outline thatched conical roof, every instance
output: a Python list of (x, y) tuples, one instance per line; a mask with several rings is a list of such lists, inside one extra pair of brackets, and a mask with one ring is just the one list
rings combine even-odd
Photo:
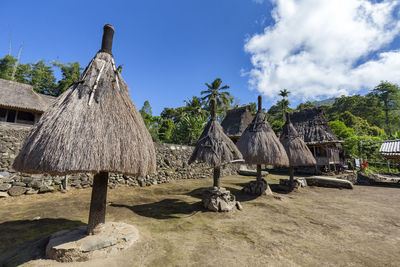
[(243, 156), (247, 164), (265, 164), (285, 166), (289, 166), (289, 161), (284, 148), (277, 137), (267, 121), (264, 113), (261, 108), (261, 98), (259, 95), (259, 107), (257, 113), (236, 144)]
[(239, 107), (228, 110), (224, 119), (221, 124), (225, 134), (229, 137), (235, 139), (241, 138), (240, 137), (247, 127), (251, 122), (253, 118), (253, 116), (251, 113), (251, 109), (250, 105)]
[[(46, 111), (26, 139), (22, 148), (13, 165), (16, 170), (28, 173), (47, 173), (60, 175), (72, 173), (85, 172), (95, 173), (104, 172), (111, 172), (128, 174), (138, 176), (147, 175), (155, 170), (155, 151), (151, 137), (145, 126), (140, 114), (130, 98), (127, 86), (120, 74), (116, 69), (111, 50), (112, 39), (110, 44), (103, 37), (103, 47), (95, 56), (89, 64), (78, 82), (73, 85), (57, 99), (56, 103)], [(106, 25), (104, 30), (111, 30), (112, 25)], [(105, 45), (110, 49), (103, 49)]]
[(188, 164), (190, 164), (197, 160), (199, 162), (204, 162), (214, 167), (217, 167), (233, 161), (238, 160), (243, 158), (239, 150), (238, 149), (228, 136), (225, 135), (221, 126), (216, 119), (215, 114), (215, 102), (213, 99), (211, 102), (212, 116), (210, 120), (204, 129), (199, 139), (196, 144), (195, 148), (191, 157)]
[(289, 114), (287, 112), (286, 117), (286, 122), (282, 129), (280, 137), (280, 141), (284, 147), (286, 151), (289, 161), (290, 166), (304, 166), (315, 165), (316, 161), (311, 152), (307, 146), (299, 135), (296, 130), (291, 123)]
[(337, 138), (330, 127), (326, 119), (324, 111), (322, 107), (318, 107), (314, 108), (308, 108), (293, 112), (290, 116), (291, 121), (294, 127), (297, 131), (299, 135), (303, 140), (306, 144), (313, 145), (326, 145), (330, 144), (341, 143), (342, 141)]

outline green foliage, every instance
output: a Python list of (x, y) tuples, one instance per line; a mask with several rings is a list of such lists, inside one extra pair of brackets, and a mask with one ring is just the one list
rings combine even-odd
[[(58, 62), (54, 62), (50, 65), (48, 65), (42, 60), (35, 63), (19, 64), (16, 69), (15, 74), (13, 79), (12, 75), (18, 60), (11, 55), (7, 55), (0, 59), (0, 78), (28, 84), (32, 85), (34, 90), (39, 93), (55, 96), (58, 96), (66, 90), (71, 84), (79, 79), (81, 69), (78, 62), (65, 64)], [(57, 82), (55, 77), (53, 67), (57, 67), (60, 68), (62, 75), (62, 79)]]
[(371, 127), (368, 122), (365, 119), (355, 116), (348, 111), (345, 111), (339, 115), (339, 119), (348, 127), (352, 127), (357, 135), (365, 135), (380, 136), (384, 135), (384, 130), (376, 126)]
[(338, 120), (333, 121), (329, 122), (329, 125), (335, 134), (338, 138), (343, 140), (350, 137), (354, 137), (356, 134), (354, 129), (346, 126), (347, 125), (343, 122)]
[(57, 84), (55, 92), (55, 95), (60, 95), (65, 91), (74, 83), (78, 81), (80, 77), (82, 68), (81, 68), (79, 63), (78, 62), (74, 62), (66, 64), (58, 62), (53, 62), (52, 65), (56, 67), (60, 68), (62, 74), (62, 78)]
[(158, 131), (158, 138), (160, 142), (168, 143), (172, 141), (171, 140), (175, 126), (175, 125), (172, 119), (169, 118), (169, 119), (162, 120), (161, 125)]
[(308, 108), (313, 108), (317, 106), (310, 101), (308, 101), (304, 103), (300, 103), (296, 108), (296, 110), (300, 110)]
[(283, 126), (286, 123), (281, 120), (277, 120), (279, 119), (272, 121), (270, 124), (271, 127), (276, 134), (278, 134), (281, 130)]
[(204, 84), (207, 86), (207, 90), (201, 91), (201, 95), (205, 95), (200, 99), (206, 101), (207, 108), (205, 109), (209, 111), (208, 105), (209, 105), (211, 99), (216, 99), (217, 113), (217, 115), (221, 115), (224, 116), (227, 109), (231, 107), (231, 103), (232, 104), (234, 99), (229, 92), (223, 91), (229, 89), (230, 87), (226, 85), (222, 86), (221, 87), (222, 81), (220, 78), (216, 78), (211, 84), (207, 83)]
[(205, 125), (207, 122), (205, 117), (200, 115), (195, 116), (195, 115), (190, 116), (186, 113), (181, 119), (181, 120), (175, 127), (173, 132), (172, 141), (177, 144), (195, 145), (203, 130)]

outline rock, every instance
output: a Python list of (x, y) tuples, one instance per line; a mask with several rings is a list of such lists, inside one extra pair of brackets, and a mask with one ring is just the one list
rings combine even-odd
[(40, 180), (34, 179), (36, 180), (33, 180), (27, 185), (33, 188), (38, 189), (43, 185), (42, 181)]
[(10, 176), (10, 173), (5, 171), (6, 172), (0, 172), (0, 177), (6, 177), (6, 178)]
[(236, 201), (236, 206), (238, 210), (243, 210), (243, 208), (240, 202), (238, 201)]
[(236, 205), (235, 196), (231, 195), (229, 191), (224, 188), (219, 188), (216, 187), (204, 190), (202, 202), (204, 207), (212, 211), (219, 212), (228, 212), (232, 210)]
[(26, 192), (26, 188), (21, 186), (15, 186), (11, 187), (8, 191), (8, 194), (12, 196), (18, 196), (24, 194)]
[(9, 196), (7, 192), (0, 192), (0, 198), (7, 198)]
[(20, 186), (24, 187), (27, 185), (25, 183), (21, 182), (15, 182), (14, 181), (13, 186)]
[[(257, 175), (257, 171), (255, 170), (241, 169), (236, 172), (240, 175), (247, 176), (255, 176)], [(266, 171), (261, 171), (261, 176), (264, 177), (268, 175), (269, 173)]]
[(315, 176), (313, 177), (305, 178), (309, 186), (316, 186), (325, 187), (340, 188), (353, 189), (353, 184), (349, 181), (340, 179), (323, 177), (319, 176)]
[(265, 179), (261, 179), (260, 181), (251, 181), (242, 188), (242, 191), (246, 193), (259, 196), (264, 195), (273, 195), (273, 194), (268, 184)]
[(10, 189), (12, 185), (7, 183), (4, 183), (0, 185), (0, 191), (6, 191)]
[(107, 222), (107, 223), (98, 225), (94, 230), (94, 235), (86, 235), (87, 226), (83, 226), (70, 230), (64, 230), (56, 233), (50, 236), (48, 244), (46, 248), (46, 256), (51, 259), (63, 262), (85, 261), (96, 258), (105, 258), (110, 255), (114, 254), (121, 250), (125, 249), (129, 247), (138, 240), (139, 236), (138, 230), (134, 226), (124, 223)]
[(36, 194), (40, 191), (38, 190), (34, 190), (36, 189), (29, 188), (26, 192), (25, 194), (30, 195)]
[(45, 185), (44, 185), (39, 188), (39, 192), (37, 193), (44, 193), (51, 192), (55, 191), (54, 187)]

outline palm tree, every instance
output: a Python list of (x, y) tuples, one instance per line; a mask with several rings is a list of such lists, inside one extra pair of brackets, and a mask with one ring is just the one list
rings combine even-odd
[(282, 109), (283, 121), (285, 121), (286, 106), (288, 106), (288, 103), (287, 98), (290, 93), (291, 92), (286, 89), (282, 89), (284, 90), (280, 90), (279, 96), (283, 97), (282, 98)]
[(220, 107), (229, 107), (229, 105), (233, 102), (233, 98), (229, 92), (221, 92), (222, 90), (226, 90), (230, 88), (229, 86), (225, 85), (221, 87), (222, 81), (220, 78), (216, 78), (211, 84), (211, 86), (209, 83), (205, 83), (206, 87), (207, 85), (207, 90), (201, 91), (201, 95), (206, 95), (200, 99), (205, 100), (206, 100), (207, 105), (209, 104), (211, 99), (215, 99), (216, 101), (217, 110), (222, 108)]
[(203, 100), (196, 96), (193, 96), (192, 99), (188, 98), (188, 99), (183, 101), (186, 103), (185, 110), (192, 115), (198, 115), (205, 116), (206, 118), (207, 113), (205, 109), (203, 108), (205, 104)]

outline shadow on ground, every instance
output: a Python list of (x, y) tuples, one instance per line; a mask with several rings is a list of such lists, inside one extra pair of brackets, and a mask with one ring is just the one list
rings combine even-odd
[(80, 221), (75, 221), (64, 219), (59, 219), (43, 218), (45, 219), (31, 220), (22, 220), (5, 222), (0, 224), (1, 241), (0, 244), (0, 266), (17, 266), (30, 260), (44, 258), (45, 254), (45, 248), (48, 242), (49, 235), (60, 230), (70, 229), (79, 226), (86, 225)]
[(198, 211), (203, 210), (200, 201), (192, 204), (186, 202), (179, 199), (165, 199), (158, 202), (140, 205), (130, 206), (123, 204), (118, 204), (114, 203), (109, 206), (120, 208), (126, 208), (139, 215), (142, 216), (158, 219), (168, 219), (179, 218), (184, 217), (181, 215), (190, 215)]

